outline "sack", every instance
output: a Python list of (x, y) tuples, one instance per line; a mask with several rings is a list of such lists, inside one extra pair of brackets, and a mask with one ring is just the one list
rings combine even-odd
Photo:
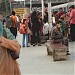
[(14, 60), (15, 60), (19, 58), (19, 54), (16, 52), (9, 49), (7, 49), (8, 53), (8, 55), (9, 53)]
[(17, 27), (17, 17), (16, 16), (12, 16), (8, 18), (6, 24), (7, 29), (8, 28), (13, 27)]
[(25, 32), (25, 25), (23, 24), (21, 24), (19, 30), (20, 34), (24, 34)]
[(14, 23), (12, 18), (10, 17), (9, 17), (6, 22), (6, 27), (9, 28), (14, 26)]
[(30, 29), (29, 30), (29, 26), (27, 29), (27, 33), (31, 35), (32, 33)]

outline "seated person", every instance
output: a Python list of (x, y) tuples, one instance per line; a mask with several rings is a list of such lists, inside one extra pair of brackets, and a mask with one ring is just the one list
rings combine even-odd
[(62, 42), (63, 36), (62, 32), (61, 31), (62, 22), (60, 21), (58, 21), (56, 26), (54, 26), (51, 30), (51, 38), (55, 44), (56, 43)]
[[(63, 37), (62, 30), (61, 31), (62, 22), (60, 21), (58, 21), (56, 26), (54, 26), (51, 30), (51, 38), (53, 41), (53, 43), (59, 43), (63, 44), (68, 47), (68, 41), (67, 37)], [(71, 55), (69, 53), (66, 54)], [(67, 52), (69, 52), (68, 50)]]

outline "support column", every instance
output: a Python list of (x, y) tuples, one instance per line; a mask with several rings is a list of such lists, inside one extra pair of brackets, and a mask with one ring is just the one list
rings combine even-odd
[(32, 0), (30, 0), (30, 14), (32, 11)]
[(42, 20), (44, 17), (44, 2), (45, 1), (41, 0), (42, 6)]
[(52, 18), (51, 7), (51, 0), (49, 0), (48, 3), (48, 16), (49, 28), (49, 33), (52, 27)]

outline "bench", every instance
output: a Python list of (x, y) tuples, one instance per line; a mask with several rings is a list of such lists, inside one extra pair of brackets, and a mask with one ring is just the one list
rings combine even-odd
[(47, 48), (47, 54), (51, 56), (52, 56), (54, 61), (58, 61), (67, 60), (67, 48), (68, 50), (67, 46), (64, 45), (59, 43), (53, 43), (47, 42), (49, 43), (45, 43), (45, 44)]

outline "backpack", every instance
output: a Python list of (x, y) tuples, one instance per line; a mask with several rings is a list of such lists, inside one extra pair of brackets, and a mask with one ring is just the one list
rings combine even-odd
[(16, 16), (12, 16), (8, 18), (6, 24), (7, 29), (8, 28), (16, 26), (17, 22), (17, 20)]
[(21, 24), (19, 30), (20, 34), (25, 34), (27, 29), (28, 28), (24, 25), (26, 24)]

